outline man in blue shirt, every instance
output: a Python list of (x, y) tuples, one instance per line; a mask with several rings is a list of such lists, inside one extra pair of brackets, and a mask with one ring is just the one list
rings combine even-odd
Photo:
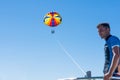
[[(105, 56), (104, 71), (103, 69), (104, 75), (104, 80), (111, 80), (112, 76), (113, 77), (120, 77), (120, 65), (119, 67), (120, 61), (120, 41), (117, 37), (110, 34), (110, 27), (108, 23), (102, 23), (97, 26), (98, 32), (101, 38), (105, 40), (106, 42), (104, 48), (105, 52)], [(112, 79), (112, 80), (116, 80), (114, 79)]]

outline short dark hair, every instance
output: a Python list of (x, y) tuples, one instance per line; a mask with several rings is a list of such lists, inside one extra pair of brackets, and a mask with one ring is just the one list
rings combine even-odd
[(98, 28), (101, 26), (108, 28), (110, 28), (110, 27), (109, 23), (101, 23), (97, 25), (97, 29)]

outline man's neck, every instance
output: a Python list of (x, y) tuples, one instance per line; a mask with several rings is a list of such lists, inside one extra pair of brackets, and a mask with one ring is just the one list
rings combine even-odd
[(109, 38), (110, 36), (111, 38), (111, 34), (110, 34), (105, 38), (106, 42)]

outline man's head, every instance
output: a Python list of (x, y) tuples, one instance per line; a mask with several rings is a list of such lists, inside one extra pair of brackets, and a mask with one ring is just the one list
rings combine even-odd
[(110, 27), (108, 23), (101, 23), (97, 25), (98, 32), (101, 38), (106, 39), (110, 34)]

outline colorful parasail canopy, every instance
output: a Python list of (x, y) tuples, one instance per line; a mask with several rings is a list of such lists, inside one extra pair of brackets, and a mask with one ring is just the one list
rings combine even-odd
[(46, 14), (44, 18), (44, 22), (47, 26), (51, 27), (55, 27), (59, 25), (62, 21), (62, 18), (59, 13), (55, 12), (50, 12)]

